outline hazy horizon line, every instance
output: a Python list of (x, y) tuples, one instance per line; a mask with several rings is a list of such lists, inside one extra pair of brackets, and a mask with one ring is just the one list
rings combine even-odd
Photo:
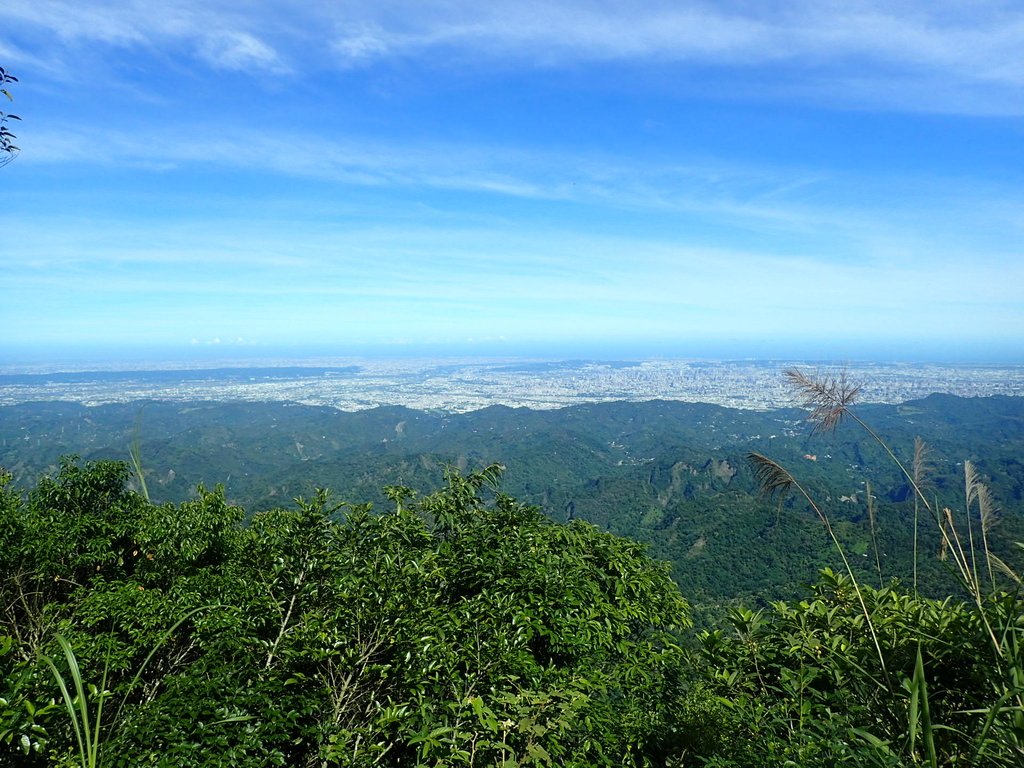
[(181, 345), (112, 345), (38, 346), (7, 349), (0, 361), (0, 372), (27, 367), (55, 372), (67, 367), (86, 372), (91, 364), (98, 370), (108, 370), (113, 366), (125, 370), (147, 370), (141, 366), (151, 365), (160, 370), (189, 369), (199, 365), (207, 367), (276, 367), (295, 364), (316, 365), (332, 360), (530, 360), (554, 362), (577, 361), (607, 362), (656, 360), (660, 359), (718, 362), (802, 362), (831, 365), (856, 364), (926, 364), (1024, 366), (1019, 350), (1009, 343), (960, 341), (895, 342), (752, 342), (739, 340), (730, 342), (617, 342), (605, 344), (583, 343), (427, 343), (268, 345), (216, 343)]

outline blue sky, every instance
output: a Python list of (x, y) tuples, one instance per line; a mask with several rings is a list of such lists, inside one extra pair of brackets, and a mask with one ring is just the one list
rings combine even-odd
[(12, 88), (21, 156), (0, 171), (4, 345), (10, 358), (97, 349), (244, 352), (302, 347), (346, 356), (372, 349), (637, 354), (877, 356), (1022, 360), (1024, 307), (1024, 6), (1016, 2), (517, 2), (286, 2), (6, 0), (0, 7), (0, 64), (21, 78)]

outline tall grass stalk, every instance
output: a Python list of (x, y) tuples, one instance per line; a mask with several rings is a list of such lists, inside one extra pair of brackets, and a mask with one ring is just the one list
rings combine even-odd
[[(109, 653), (105, 660), (100, 686), (86, 685), (74, 651), (68, 640), (62, 634), (56, 634), (55, 639), (62, 651), (67, 667), (67, 676), (63, 673), (54, 660), (46, 654), (41, 654), (40, 658), (49, 669), (59, 687), (66, 710), (69, 716), (79, 753), (80, 768), (98, 768), (101, 764), (104, 741), (103, 721), (104, 703), (112, 694), (107, 689), (109, 669)], [(126, 689), (114, 717), (114, 723), (119, 721), (123, 709), (130, 695), (139, 683), (146, 668), (157, 652), (183, 623), (199, 612), (221, 606), (213, 604), (199, 607), (188, 612), (167, 629), (151, 649)], [(86, 690), (95, 698), (95, 709), (91, 714)], [(229, 718), (233, 721), (241, 718)]]
[(762, 490), (766, 495), (784, 494), (795, 488), (811, 507), (823, 524), (844, 565), (846, 572), (852, 583), (878, 656), (881, 668), (887, 687), (892, 690), (885, 659), (870, 612), (867, 607), (858, 581), (841, 543), (836, 535), (828, 517), (806, 490), (789, 471), (773, 460), (759, 453), (751, 452), (747, 457), (755, 469), (755, 475)]
[(135, 416), (135, 425), (131, 432), (131, 443), (128, 447), (128, 455), (131, 459), (131, 465), (132, 469), (135, 473), (135, 478), (138, 482), (139, 492), (146, 501), (150, 501), (150, 488), (146, 487), (145, 480), (145, 473), (142, 468), (142, 457), (141, 440), (140, 436), (142, 432), (142, 409), (140, 408)]
[(989, 545), (988, 536), (989, 532), (998, 520), (998, 510), (993, 502), (988, 486), (983, 484), (978, 485), (977, 497), (983, 548), (986, 558), (986, 569), (991, 590), (995, 592), (996, 588), (991, 550)]
[(908, 754), (914, 754), (918, 738), (919, 731), (925, 746), (926, 757), (931, 768), (938, 768), (938, 759), (935, 745), (934, 730), (931, 718), (928, 689), (925, 672), (921, 647), (919, 642), (916, 655), (914, 674), (910, 684), (910, 699), (908, 709)]
[[(924, 441), (919, 437), (915, 437), (914, 446), (914, 455), (912, 465), (913, 479), (918, 488), (923, 488), (926, 477), (931, 468), (928, 458), (930, 450)], [(916, 598), (918, 595), (918, 568), (919, 546), (920, 508), (920, 497), (915, 492), (914, 499), (913, 562), (913, 590)]]
[(140, 492), (147, 502), (151, 501), (141, 460), (141, 447), (140, 443), (142, 412), (141, 407), (138, 413), (133, 430), (132, 439), (129, 449), (129, 453), (133, 470), (139, 484)]
[(99, 690), (91, 686), (97, 698), (94, 720), (95, 731), (91, 728), (89, 707), (82, 676), (74, 651), (65, 637), (57, 634), (56, 639), (64, 655), (76, 696), (71, 695), (68, 684), (68, 680), (49, 656), (43, 655), (42, 660), (50, 669), (60, 689), (65, 707), (70, 718), (79, 752), (80, 768), (97, 768), (100, 763), (101, 731), (103, 704), (109, 694), (106, 690), (107, 670), (106, 665)]
[(881, 566), (876, 527), (876, 512), (871, 483), (867, 480), (865, 490), (866, 492), (867, 508), (872, 545), (876, 565), (876, 569), (879, 582), (879, 589), (884, 586)]
[[(930, 469), (926, 443), (916, 438), (911, 472), (879, 434), (851, 410), (861, 390), (842, 374), (815, 378), (793, 368), (784, 373), (810, 412), (815, 431), (833, 431), (846, 417), (860, 426), (894, 462), (914, 492), (914, 593), (918, 587), (918, 533), (919, 513), (922, 508), (930, 514), (941, 537), (941, 554), (952, 560), (959, 579), (974, 603), (975, 613), (990, 642), (993, 656), (995, 699), (986, 709), (962, 711), (958, 714), (985, 715), (981, 728), (974, 738), (973, 759), (967, 765), (985, 765), (997, 742), (1018, 759), (1015, 765), (1024, 765), (1024, 657), (1021, 639), (1024, 627), (1017, 613), (1022, 585), (1021, 577), (990, 550), (989, 533), (998, 516), (989, 492), (970, 461), (964, 462), (965, 523), (959, 528), (951, 509), (929, 500), (922, 489)], [(848, 560), (828, 518), (788, 471), (765, 456), (749, 454), (763, 491), (770, 494), (796, 487), (825, 525), (853, 583), (888, 683), (885, 661), (873, 624)], [(924, 660), (919, 644), (907, 705), (908, 751), (913, 756), (919, 738), (924, 742), (926, 765), (937, 768), (939, 761), (934, 732), (947, 726), (932, 724)], [(1000, 594), (994, 571), (1007, 575), (1018, 587), (1012, 595)], [(869, 505), (873, 542), (875, 535), (875, 522), (868, 485)], [(977, 538), (971, 512), (976, 509), (980, 523)], [(987, 584), (983, 582), (978, 560), (982, 561)]]
[(804, 406), (811, 410), (809, 418), (817, 432), (834, 431), (844, 419), (848, 418), (857, 424), (879, 445), (898, 468), (913, 490), (916, 497), (933, 518), (942, 537), (944, 549), (951, 555), (962, 583), (974, 599), (979, 615), (998, 654), (1003, 655), (1000, 645), (983, 605), (983, 598), (975, 564), (975, 551), (973, 545), (973, 528), (970, 521), (970, 504), (973, 500), (972, 481), (965, 479), (965, 487), (972, 493), (967, 498), (968, 514), (968, 551), (964, 550), (949, 509), (945, 508), (941, 514), (927, 498), (914, 473), (910, 472), (891, 448), (872, 427), (851, 410), (862, 388), (849, 382), (844, 371), (832, 376), (813, 377), (797, 369), (789, 369), (783, 372), (791, 386), (802, 400)]
[(966, 460), (964, 464), (965, 494), (965, 506), (971, 574), (975, 588), (980, 596), (980, 583), (977, 564), (977, 550), (974, 540), (974, 527), (971, 514), (972, 502), (976, 502), (980, 483), (972, 461)]

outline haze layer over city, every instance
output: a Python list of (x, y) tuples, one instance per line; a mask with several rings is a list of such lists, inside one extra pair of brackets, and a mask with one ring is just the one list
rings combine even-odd
[(548, 361), (513, 359), (349, 359), (290, 361), (253, 361), (221, 367), (171, 365), (145, 371), (113, 365), (104, 370), (0, 372), (0, 405), (39, 401), (69, 401), (92, 405), (139, 400), (194, 401), (284, 401), (349, 410), (395, 405), (425, 410), (461, 412), (497, 405), (546, 409), (590, 402), (664, 400), (711, 403), (731, 407), (759, 410), (791, 406), (797, 402), (785, 382), (784, 371), (793, 366), (812, 374), (843, 375), (861, 386), (861, 402), (898, 403), (939, 392), (969, 397), (1024, 394), (1024, 365), (970, 365), (894, 363), (856, 363), (842, 366), (774, 361), (708, 361), (667, 359), (638, 361)]

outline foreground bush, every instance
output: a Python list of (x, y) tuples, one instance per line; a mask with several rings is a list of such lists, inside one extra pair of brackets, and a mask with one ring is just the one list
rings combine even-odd
[[(720, 618), (721, 629), (688, 639), (689, 609), (662, 565), (649, 560), (640, 546), (578, 522), (562, 526), (493, 489), (498, 469), (448, 477), (446, 487), (419, 500), (408, 488), (385, 488), (394, 507), (384, 512), (330, 502), (328, 494), (249, 518), (217, 489), (182, 505), (156, 505), (128, 489), (124, 464), (69, 462), (24, 497), (0, 480), (0, 766), (428, 766), (615, 765), (738, 768), (789, 766), (1012, 768), (1024, 765), (1024, 606), (1017, 572), (988, 550), (986, 535), (994, 517), (987, 491), (965, 461), (965, 511), (936, 515), (948, 566), (964, 587), (959, 599), (931, 600), (897, 584), (876, 589), (860, 583), (823, 509), (785, 468), (764, 456), (753, 457), (769, 489), (796, 488), (832, 539), (845, 572), (824, 571), (807, 599), (755, 611), (738, 607)], [(925, 521), (936, 505), (919, 493), (917, 468), (907, 474), (919, 495)]]
[[(775, 604), (767, 611), (733, 610), (726, 629), (701, 634), (700, 641), (710, 687), (721, 699), (723, 716), (738, 738), (711, 758), (711, 766), (915, 766), (1021, 766), (1021, 713), (1015, 698), (1024, 693), (1017, 655), (1016, 670), (994, 657), (989, 633), (974, 604), (950, 599), (938, 601), (913, 596), (895, 585), (881, 589), (858, 587), (882, 650), (879, 656), (854, 586), (848, 577), (826, 570), (807, 601)], [(1024, 634), (1024, 599), (1000, 592), (983, 605), (989, 622), (1001, 628), (1002, 639), (1014, 648)]]
[[(563, 526), (487, 487), (495, 472), (449, 476), (447, 488), (413, 503), (407, 489), (389, 488), (396, 509), (379, 515), (364, 507), (332, 505), (325, 492), (294, 509), (257, 514), (245, 525), (243, 512), (227, 504), (222, 492), (202, 492), (193, 503), (158, 506), (127, 490), (125, 466), (108, 461), (82, 466), (69, 462), (25, 498), (5, 488), (0, 516), (3, 627), (9, 650), (0, 660), (19, 672), (17, 696), (33, 705), (8, 715), (6, 755), (27, 764), (262, 766), (271, 765), (588, 765), (663, 764), (682, 752), (687, 734), (678, 727), (685, 659), (675, 639), (688, 622), (688, 607), (662, 566), (649, 560), (639, 546), (581, 523)], [(68, 707), (62, 707), (55, 679), (66, 682)], [(93, 749), (78, 746), (84, 732)]]

